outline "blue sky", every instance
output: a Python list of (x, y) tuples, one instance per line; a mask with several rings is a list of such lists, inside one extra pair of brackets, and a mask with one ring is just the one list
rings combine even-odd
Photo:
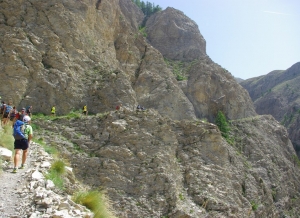
[(202, 35), (206, 41), (206, 51), (213, 61), (217, 63), (230, 72), (233, 76), (246, 79), (266, 74), (274, 70), (285, 70), (294, 64), (300, 61), (300, 0), (184, 0), (147, 0), (150, 2), (160, 6), (164, 9), (169, 6), (181, 11), (187, 16), (196, 22)]

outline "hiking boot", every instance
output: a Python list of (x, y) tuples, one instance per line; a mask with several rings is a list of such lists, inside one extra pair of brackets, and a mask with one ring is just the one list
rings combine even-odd
[(25, 164), (21, 164), (21, 168), (20, 166), (19, 169), (24, 169), (26, 165)]
[(14, 168), (12, 172), (13, 173), (17, 173), (17, 168)]

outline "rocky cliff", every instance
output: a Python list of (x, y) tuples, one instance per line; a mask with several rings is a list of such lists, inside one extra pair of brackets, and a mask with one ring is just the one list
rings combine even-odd
[(38, 134), (51, 146), (58, 147), (62, 154), (69, 159), (78, 179), (91, 187), (102, 187), (106, 189), (109, 196), (117, 213), (117, 217), (170, 217), (174, 218), (195, 217), (282, 217), (286, 216), (299, 217), (299, 205), (300, 169), (295, 158), (295, 152), (289, 139), (286, 129), (271, 116), (260, 116), (233, 121), (230, 126), (232, 142), (230, 146), (222, 137), (216, 125), (199, 121), (175, 121), (161, 116), (154, 110), (140, 112), (128, 111), (122, 112), (111, 112), (93, 117), (83, 117), (69, 120), (65, 118), (52, 120), (36, 119), (36, 124), (40, 126)]
[[(154, 108), (162, 114), (175, 119), (192, 119), (209, 117), (211, 121), (216, 110), (222, 109), (229, 118), (239, 118), (255, 114), (254, 110), (248, 95), (232, 80), (228, 73), (223, 73), (220, 67), (216, 70), (206, 58), (201, 63), (200, 58), (205, 57), (205, 42), (198, 29), (196, 24), (177, 10), (169, 8), (158, 15), (160, 19), (176, 18), (167, 32), (163, 33), (163, 23), (154, 27), (148, 27), (156, 17), (150, 18), (147, 24), (149, 35), (155, 33), (150, 42), (168, 43), (168, 47), (159, 51), (150, 45), (137, 28), (143, 20), (143, 13), (129, 0), (117, 1), (119, 0), (104, 1), (99, 4), (94, 1), (85, 0), (75, 1), (64, 1), (52, 0), (47, 2), (34, 0), (20, 1), (0, 1), (0, 67), (1, 77), (6, 84), (0, 88), (0, 95), (6, 100), (11, 99), (18, 108), (33, 104), (34, 111), (49, 114), (51, 105), (56, 105), (57, 114), (64, 114), (74, 109), (78, 109), (87, 104), (91, 113), (106, 112), (121, 103), (129, 108), (133, 108), (140, 104), (147, 108)], [(162, 54), (168, 50), (185, 60), (199, 60), (205, 71), (200, 71), (194, 68), (192, 73), (196, 74), (188, 88), (188, 93), (184, 93), (180, 84), (165, 63)], [(230, 111), (235, 104), (237, 97), (229, 92), (234, 87), (239, 89), (238, 105), (241, 109)], [(227, 88), (220, 91), (214, 90), (213, 86), (221, 84)], [(178, 33), (171, 41), (167, 40), (174, 31)], [(214, 105), (215, 108), (211, 114), (207, 108)], [(162, 34), (157, 34), (156, 27)], [(219, 71), (218, 75), (214, 75), (215, 71)]]
[(254, 103), (257, 113), (262, 114), (270, 114), (273, 116), (287, 128), (289, 133), (289, 136), (300, 158), (300, 141), (299, 137), (300, 133), (300, 91), (299, 87), (300, 79), (300, 62), (295, 64), (288, 69), (283, 71), (277, 70), (269, 73), (269, 74), (255, 78), (249, 79), (242, 82), (240, 84), (247, 89)]
[(152, 45), (160, 51), (167, 60), (180, 62), (181, 65), (188, 65), (183, 69), (186, 80), (179, 82), (180, 85), (185, 94), (193, 105), (195, 110), (196, 116), (202, 118), (206, 118), (210, 121), (214, 121), (215, 116), (219, 110), (223, 111), (229, 119), (236, 119), (251, 116), (256, 114), (250, 98), (245, 90), (237, 83), (232, 75), (226, 70), (211, 60), (206, 54), (206, 43), (198, 28), (197, 24), (181, 12), (173, 8), (168, 8), (165, 10), (155, 14), (149, 18), (146, 24), (147, 37)]
[[(177, 10), (171, 8), (153, 15), (146, 24), (148, 39), (137, 29), (143, 19), (141, 12), (130, 0), (95, 1), (91, 0), (62, 1), (20, 0), (15, 1), (1, 0), (0, 5), (0, 70), (1, 80), (0, 93), (3, 99), (10, 99), (19, 107), (33, 104), (34, 112), (49, 113), (51, 105), (56, 105), (58, 115), (65, 114), (74, 109), (79, 109), (86, 103), (92, 116), (73, 119), (61, 118), (32, 119), (36, 126), (35, 133), (50, 145), (59, 148), (62, 156), (69, 159), (77, 178), (91, 188), (101, 186), (106, 190), (119, 217), (166, 217), (175, 218), (198, 217), (299, 217), (299, 167), (285, 128), (269, 116), (256, 116), (252, 101), (246, 90), (236, 82), (231, 74), (209, 58), (205, 51), (205, 42), (198, 29), (196, 24)], [(230, 140), (225, 140), (215, 125), (201, 120), (213, 121), (219, 109), (231, 120)], [(182, 66), (180, 74), (184, 75), (180, 82), (177, 78), (175, 68), (167, 63), (177, 63)], [(142, 112), (134, 110), (138, 103), (148, 109)], [(168, 39), (173, 42), (166, 47), (158, 46)], [(114, 107), (122, 102), (123, 110), (115, 112)], [(163, 19), (171, 22), (170, 28), (164, 28), (164, 24)], [(187, 40), (194, 42), (194, 48)], [(172, 39), (171, 34), (177, 35)]]

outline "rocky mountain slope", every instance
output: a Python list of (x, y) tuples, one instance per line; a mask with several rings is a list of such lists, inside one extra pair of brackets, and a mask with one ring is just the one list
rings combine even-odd
[(57, 147), (70, 161), (75, 174), (79, 180), (91, 187), (102, 187), (106, 189), (118, 217), (170, 217), (174, 218), (193, 217), (285, 217), (299, 217), (300, 189), (300, 169), (297, 163), (296, 155), (288, 136), (286, 129), (271, 116), (260, 116), (234, 121), (230, 124), (231, 129), (232, 145), (228, 144), (214, 124), (197, 121), (174, 121), (161, 115), (153, 110), (141, 112), (128, 111), (122, 112), (113, 111), (95, 116), (71, 119), (65, 118), (56, 119), (52, 121), (43, 119), (36, 120), (36, 124), (40, 127), (38, 133), (49, 145)]
[[(170, 8), (152, 15), (146, 23), (147, 38), (138, 30), (144, 16), (131, 0), (114, 0), (106, 1), (86, 0), (43, 1), (39, 0), (15, 1), (1, 0), (0, 6), (0, 75), (5, 84), (0, 86), (0, 93), (3, 99), (11, 98), (17, 107), (33, 105), (34, 111), (49, 114), (51, 105), (56, 105), (58, 116), (87, 104), (91, 116), (76, 118), (60, 118), (32, 119), (36, 126), (35, 133), (51, 146), (57, 147), (63, 156), (69, 159), (77, 179), (92, 188), (101, 186), (107, 191), (118, 217), (164, 217), (175, 218), (198, 217), (299, 217), (299, 180), (300, 174), (295, 152), (287, 136), (286, 129), (270, 116), (257, 116), (251, 98), (245, 89), (237, 83), (231, 74), (213, 61), (206, 55), (204, 39), (195, 23), (178, 10)], [(230, 140), (225, 140), (213, 122), (220, 109), (231, 121)], [(134, 110), (139, 103), (148, 109), (142, 112)], [(114, 107), (122, 102), (123, 110), (115, 112)]]
[(299, 86), (300, 80), (300, 61), (286, 70), (281, 70), (274, 71), (266, 75), (246, 80), (240, 83), (243, 87), (247, 89), (254, 103), (256, 110), (257, 114), (271, 114), (288, 129), (289, 136), (300, 158), (300, 90)]
[[(35, 112), (50, 113), (50, 107), (56, 104), (57, 114), (64, 114), (73, 109), (78, 109), (87, 104), (91, 113), (96, 113), (110, 110), (120, 103), (130, 108), (134, 108), (138, 104), (158, 110), (162, 114), (175, 119), (213, 118), (217, 109), (222, 109), (227, 116), (232, 119), (239, 118), (256, 114), (247, 93), (235, 82), (230, 74), (212, 62), (205, 55), (205, 42), (194, 22), (185, 16), (179, 10), (168, 9), (161, 13), (163, 17), (177, 17), (176, 25), (172, 25), (167, 33), (177, 32), (178, 41), (170, 41), (166, 50), (170, 49), (176, 45), (176, 52), (187, 60), (195, 60), (197, 64), (190, 74), (195, 74), (189, 81), (187, 93), (183, 92), (180, 85), (164, 61), (162, 54), (149, 43), (138, 30), (138, 26), (143, 20), (142, 12), (129, 0), (120, 1), (116, 0), (102, 2), (96, 7), (95, 1), (83, 0), (75, 2), (68, 0), (62, 2), (57, 0), (45, 1), (31, 0), (27, 1), (0, 1), (0, 66), (1, 78), (6, 81), (5, 86), (0, 86), (0, 94), (5, 99), (12, 99), (14, 104), (19, 107), (33, 105)], [(149, 37), (152, 41), (163, 42), (165, 34)], [(226, 89), (216, 90), (215, 85), (226, 86)], [(234, 102), (239, 102), (236, 111), (232, 112)], [(192, 37), (191, 43), (187, 48), (186, 41)], [(161, 28), (157, 26), (151, 31), (157, 34), (156, 28)], [(214, 111), (207, 110), (208, 107), (215, 107)], [(147, 25), (148, 27), (154, 18), (150, 18)], [(238, 97), (231, 92), (239, 93)]]

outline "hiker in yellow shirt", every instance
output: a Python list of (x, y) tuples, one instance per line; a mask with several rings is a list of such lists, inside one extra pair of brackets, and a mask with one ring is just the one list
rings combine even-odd
[(87, 115), (88, 115), (87, 105), (84, 105), (82, 109), (82, 114)]
[(56, 105), (52, 106), (51, 111), (51, 116), (55, 116), (56, 115), (56, 111), (55, 106)]

